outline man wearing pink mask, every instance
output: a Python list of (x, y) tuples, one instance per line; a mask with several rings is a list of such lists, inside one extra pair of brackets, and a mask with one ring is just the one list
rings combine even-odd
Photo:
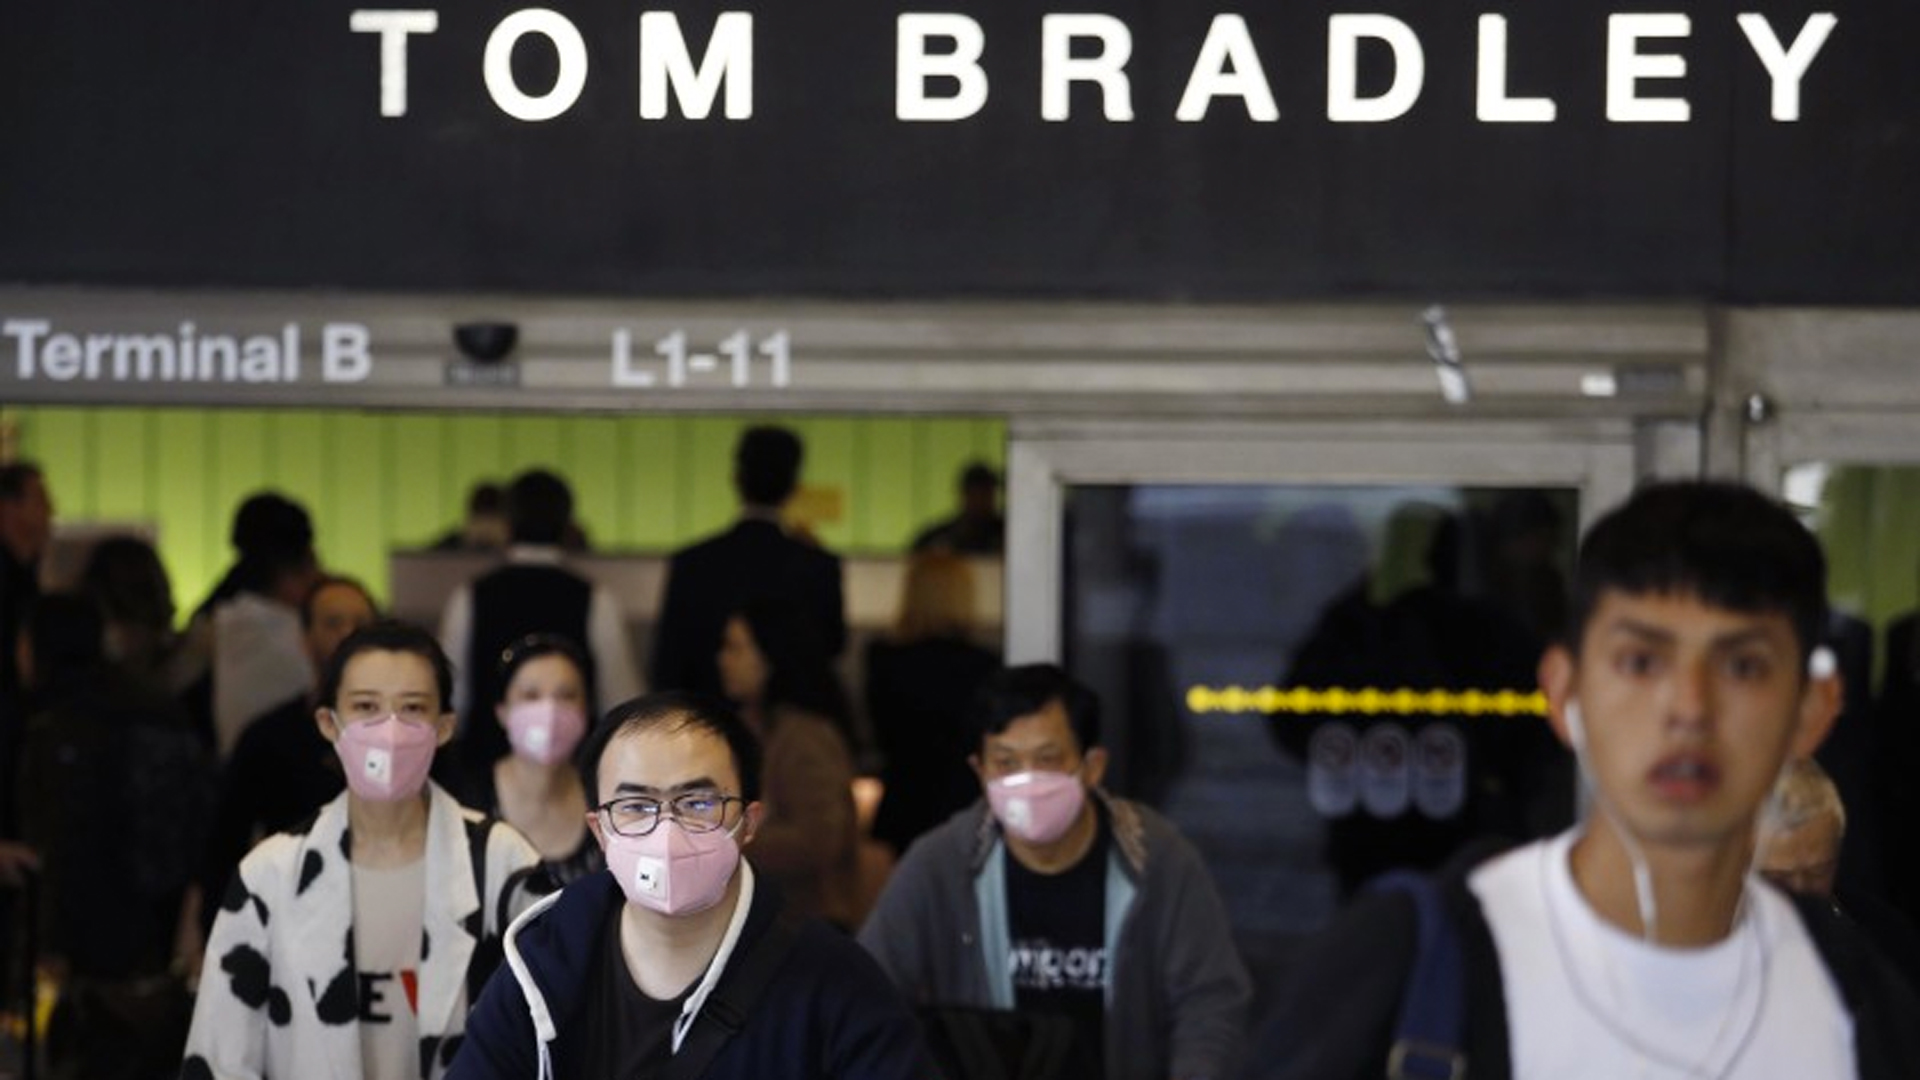
[(981, 690), (974, 707), (978, 751), (970, 759), (987, 796), (911, 846), (858, 937), (917, 1006), (985, 1008), (1066, 1017), (1074, 1030), (1069, 1060), (1058, 1075), (1116, 1080), (1198, 1080), (1225, 1075), (1239, 1049), (1251, 984), (1228, 933), (1225, 909), (1197, 852), (1168, 821), (1141, 805), (1109, 795), (1099, 787), (1106, 765), (1095, 695), (1052, 665), (1032, 665), (1000, 671)]
[(869, 957), (843, 935), (819, 920), (801, 920), (786, 912), (776, 888), (743, 858), (764, 815), (759, 799), (760, 747), (745, 723), (718, 699), (673, 692), (644, 696), (613, 709), (585, 745), (591, 829), (604, 852), (608, 871), (583, 878), (532, 906), (506, 933), (507, 960), (476, 1005), (450, 1080), (551, 1080), (556, 1077), (664, 1077), (673, 1080), (917, 1080), (935, 1075), (913, 1015)]
[(322, 674), (316, 723), (340, 759), (348, 788), (303, 825), (268, 837), (247, 855), (229, 885), (209, 939), (181, 1077), (185, 1079), (329, 1076), (346, 1080), (432, 1080), (444, 1076), (462, 1037), (469, 1005), (500, 959), (500, 932), (517, 907), (538, 855), (514, 829), (463, 807), (427, 778), (434, 753), (453, 733), (454, 715), (446, 708), (452, 675), (449, 663), (431, 634), (401, 623), (380, 622), (353, 632), (335, 649)]

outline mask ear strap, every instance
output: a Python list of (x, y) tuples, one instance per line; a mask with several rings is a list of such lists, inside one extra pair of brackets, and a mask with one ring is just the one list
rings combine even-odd
[(1628, 854), (1633, 873), (1636, 905), (1642, 924), (1642, 939), (1649, 943), (1655, 943), (1658, 914), (1658, 905), (1649, 867), (1638, 842), (1612, 807), (1588, 763), (1587, 742), (1583, 713), (1578, 699), (1569, 699), (1563, 709), (1569, 737), (1575, 754), (1577, 767), (1595, 805), (1606, 818)]

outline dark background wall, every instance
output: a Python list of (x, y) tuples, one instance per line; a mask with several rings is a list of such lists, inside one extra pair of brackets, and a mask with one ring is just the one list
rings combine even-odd
[[(1221, 300), (1412, 296), (1700, 298), (1736, 303), (1913, 303), (1920, 300), (1919, 7), (1905, 0), (1824, 3), (1840, 21), (1804, 79), (1800, 122), (1770, 120), (1768, 76), (1734, 22), (1738, 11), (1763, 11), (1790, 42), (1812, 8), (1782, 2), (1510, 5), (1510, 93), (1557, 100), (1554, 124), (1486, 124), (1474, 119), (1477, 15), (1492, 8), (1444, 0), (1215, 6), (1172, 0), (1109, 0), (1096, 6), (1131, 29), (1134, 122), (1107, 122), (1094, 89), (1076, 88), (1069, 121), (1040, 120), (1040, 6), (1012, 3), (917, 4), (969, 14), (985, 31), (990, 98), (978, 115), (953, 123), (907, 123), (894, 118), (896, 4), (738, 2), (755, 17), (752, 119), (640, 119), (638, 7), (604, 0), (554, 0), (588, 43), (589, 79), (573, 109), (544, 124), (510, 119), (490, 99), (480, 74), (487, 35), (517, 4), (466, 2), (439, 6), (439, 31), (410, 40), (408, 115), (380, 117), (378, 38), (348, 31), (353, 2), (14, 0), (0, 10), (0, 283), (287, 286), (643, 295), (1070, 296)], [(1417, 33), (1427, 58), (1424, 91), (1405, 117), (1375, 125), (1327, 119), (1327, 16), (1355, 10), (1396, 15)], [(1605, 116), (1607, 15), (1619, 9), (1685, 12), (1692, 36), (1642, 47), (1686, 56), (1687, 76), (1641, 89), (1690, 99), (1689, 123), (1609, 123)], [(1256, 124), (1236, 99), (1218, 99), (1200, 124), (1172, 118), (1214, 14), (1243, 15), (1282, 116)], [(519, 81), (531, 91), (551, 85), (552, 51), (530, 38), (514, 55)], [(1361, 91), (1383, 90), (1390, 76), (1379, 45), (1361, 51)], [(676, 8), (698, 55), (719, 6)]]

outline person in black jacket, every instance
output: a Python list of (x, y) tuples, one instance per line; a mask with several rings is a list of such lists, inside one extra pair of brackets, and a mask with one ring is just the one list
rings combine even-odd
[(1920, 997), (1854, 930), (1818, 904), (1795, 904), (1754, 875), (1756, 828), (1782, 769), (1816, 749), (1840, 706), (1833, 661), (1816, 650), (1826, 623), (1825, 562), (1817, 543), (1785, 508), (1748, 488), (1716, 481), (1648, 486), (1593, 527), (1580, 553), (1566, 639), (1548, 649), (1539, 669), (1554, 732), (1576, 752), (1592, 799), (1574, 830), (1447, 873), (1435, 901), (1408, 903), (1418, 888), (1368, 894), (1303, 954), (1263, 1046), (1262, 1075), (1339, 1080), (1423, 1067), (1486, 1080), (1575, 1076), (1909, 1078), (1920, 1055)]
[(911, 1080), (935, 1075), (913, 1014), (874, 962), (852, 940), (818, 920), (796, 921), (784, 908), (777, 889), (754, 873), (748, 853), (761, 820), (759, 746), (746, 724), (725, 705), (696, 695), (664, 692), (628, 702), (609, 714), (581, 754), (594, 807), (590, 825), (607, 856), (608, 872), (588, 875), (536, 904), (514, 922), (506, 937), (507, 964), (498, 969), (467, 1021), (466, 1037), (448, 1079), (658, 1076), (750, 1080)]
[(916, 839), (974, 801), (979, 795), (978, 780), (966, 763), (975, 746), (966, 710), (979, 686), (1000, 669), (1000, 656), (971, 640), (974, 632), (974, 582), (967, 558), (956, 554), (935, 551), (913, 555), (905, 568), (900, 611), (892, 635), (869, 644), (865, 666), (865, 700), (876, 743), (884, 761), (885, 791), (874, 822), (873, 834), (901, 854)]
[(740, 518), (729, 530), (673, 554), (666, 577), (648, 674), (650, 690), (683, 689), (716, 696), (724, 693), (715, 660), (728, 618), (752, 600), (785, 601), (805, 618), (829, 657), (838, 657), (847, 641), (840, 558), (809, 542), (790, 536), (781, 524), (781, 510), (796, 490), (804, 451), (798, 436), (783, 427), (759, 426), (745, 430), (735, 450), (734, 482), (742, 505)]

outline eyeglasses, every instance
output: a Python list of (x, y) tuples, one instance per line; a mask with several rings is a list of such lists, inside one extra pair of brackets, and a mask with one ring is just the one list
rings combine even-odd
[(647, 796), (625, 796), (611, 800), (594, 808), (604, 826), (615, 834), (630, 837), (642, 837), (651, 833), (663, 819), (663, 810), (685, 831), (693, 833), (709, 832), (724, 827), (728, 803), (744, 803), (745, 799), (709, 791), (685, 792), (665, 801)]

